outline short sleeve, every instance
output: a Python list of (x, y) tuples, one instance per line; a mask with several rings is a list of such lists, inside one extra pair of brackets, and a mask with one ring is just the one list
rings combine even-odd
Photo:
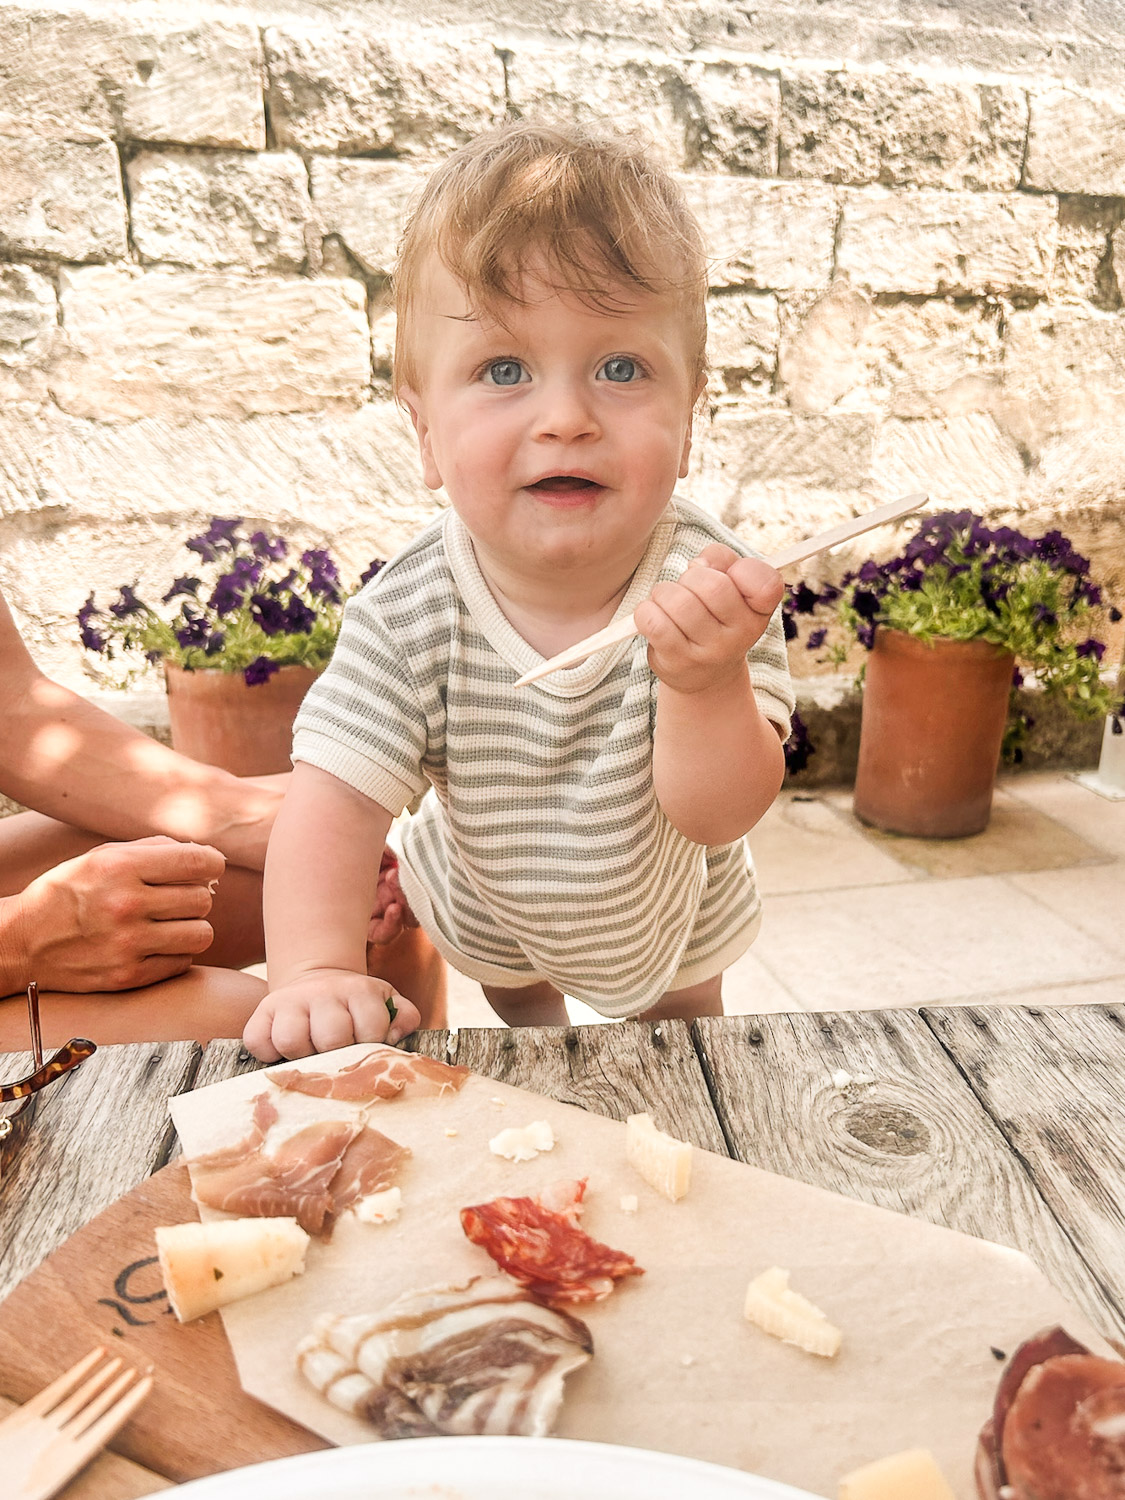
[(372, 589), (347, 601), (340, 637), (328, 668), (316, 681), (302, 704), (295, 724), (293, 758), (328, 772), (398, 816), (428, 785), (421, 768), (427, 743), (427, 721), (405, 662), (377, 608), (378, 590)]

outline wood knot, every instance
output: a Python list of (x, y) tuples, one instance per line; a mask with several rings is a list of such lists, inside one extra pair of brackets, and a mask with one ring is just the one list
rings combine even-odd
[(860, 1104), (849, 1111), (844, 1121), (845, 1128), (850, 1135), (861, 1143), (886, 1154), (905, 1157), (924, 1153), (928, 1150), (931, 1138), (929, 1129), (917, 1116), (901, 1106), (872, 1103)]

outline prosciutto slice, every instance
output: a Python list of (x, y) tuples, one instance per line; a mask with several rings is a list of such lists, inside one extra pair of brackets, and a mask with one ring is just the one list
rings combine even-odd
[(557, 1184), (546, 1190), (541, 1199), (503, 1197), (461, 1210), (461, 1225), (467, 1237), (488, 1252), (497, 1265), (536, 1297), (550, 1304), (599, 1300), (610, 1294), (618, 1279), (644, 1273), (632, 1257), (596, 1241), (576, 1224), (585, 1187), (584, 1182)]
[(439, 1286), (403, 1295), (378, 1314), (329, 1317), (298, 1346), (297, 1364), (304, 1377), (333, 1404), (370, 1422), (381, 1439), (442, 1435), (502, 1435), (543, 1436), (550, 1432), (562, 1400), (565, 1377), (592, 1357), (593, 1343), (588, 1327), (572, 1315), (543, 1306), (502, 1276), (493, 1276), (454, 1286)]
[(976, 1478), (981, 1500), (1125, 1500), (1125, 1361), (1097, 1357), (1058, 1327), (1030, 1339), (1015, 1352), (1002, 1377), (992, 1418), (982, 1433), (977, 1455)]
[(283, 1069), (266, 1075), (276, 1087), (313, 1096), (362, 1103), (391, 1099), (400, 1095), (430, 1097), (459, 1091), (471, 1070), (465, 1067), (451, 1065), (423, 1056), (403, 1053), (393, 1047), (380, 1046), (336, 1073), (306, 1072), (295, 1069)]
[(268, 1131), (278, 1118), (278, 1111), (267, 1093), (256, 1096), (250, 1132), (241, 1141), (188, 1161), (196, 1202), (230, 1213), (251, 1217), (294, 1217), (309, 1234), (328, 1237), (336, 1216), (361, 1197), (390, 1185), (410, 1152), (384, 1136), (354, 1121), (332, 1120), (311, 1123), (282, 1142), (275, 1152), (267, 1153), (263, 1146)]

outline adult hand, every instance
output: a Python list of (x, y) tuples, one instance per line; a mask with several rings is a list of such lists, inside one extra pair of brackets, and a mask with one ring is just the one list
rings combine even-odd
[(745, 673), (745, 656), (765, 630), (785, 591), (779, 572), (761, 559), (743, 557), (717, 542), (707, 547), (687, 568), (678, 581), (658, 584), (649, 599), (639, 604), (634, 614), (639, 629), (649, 642), (649, 663), (659, 679), (673, 690), (689, 694), (708, 690)]
[(269, 1063), (331, 1050), (358, 1042), (396, 1042), (419, 1027), (419, 1010), (383, 980), (340, 969), (318, 969), (303, 974), (265, 997), (247, 1024), (243, 1036), (244, 1045), (261, 1061)]
[(77, 992), (131, 989), (183, 973), (211, 944), (213, 933), (207, 918), (212, 902), (211, 887), (226, 869), (223, 856), (213, 848), (156, 836), (127, 843), (106, 844), (50, 869), (5, 903), (2, 941), (6, 973), (18, 971), (47, 989)]

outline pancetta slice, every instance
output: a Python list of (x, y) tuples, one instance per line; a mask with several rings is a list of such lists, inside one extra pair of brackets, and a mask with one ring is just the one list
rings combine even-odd
[(977, 1489), (983, 1500), (1125, 1500), (1125, 1362), (1097, 1357), (1058, 1327), (1036, 1336), (1015, 1351), (1001, 1379), (993, 1416), (982, 1432), (976, 1462)]
[(309, 1124), (284, 1140), (273, 1153), (263, 1149), (267, 1133), (279, 1116), (267, 1093), (255, 1098), (251, 1130), (242, 1141), (188, 1161), (196, 1202), (230, 1213), (251, 1217), (294, 1217), (309, 1234), (328, 1236), (336, 1216), (360, 1197), (390, 1185), (410, 1151), (356, 1121), (328, 1120)]
[(328, 1317), (297, 1348), (297, 1365), (306, 1379), (333, 1404), (370, 1422), (381, 1439), (439, 1435), (499, 1435), (544, 1436), (550, 1432), (562, 1401), (565, 1377), (592, 1357), (593, 1345), (589, 1329), (578, 1319), (540, 1304), (504, 1277), (492, 1276), (457, 1286), (439, 1286), (403, 1295), (378, 1314)]
[(550, 1304), (598, 1300), (610, 1294), (617, 1279), (644, 1273), (631, 1256), (593, 1240), (576, 1222), (585, 1182), (556, 1185), (545, 1192), (542, 1199), (501, 1197), (490, 1202), (462, 1209), (460, 1217), (465, 1235), (489, 1254), (497, 1265), (536, 1297)]
[(471, 1070), (419, 1055), (407, 1054), (388, 1046), (378, 1046), (369, 1053), (335, 1073), (307, 1072), (295, 1069), (285, 1069), (267, 1074), (270, 1081), (279, 1088), (313, 1096), (362, 1103), (391, 1099), (400, 1095), (429, 1097), (459, 1091)]

